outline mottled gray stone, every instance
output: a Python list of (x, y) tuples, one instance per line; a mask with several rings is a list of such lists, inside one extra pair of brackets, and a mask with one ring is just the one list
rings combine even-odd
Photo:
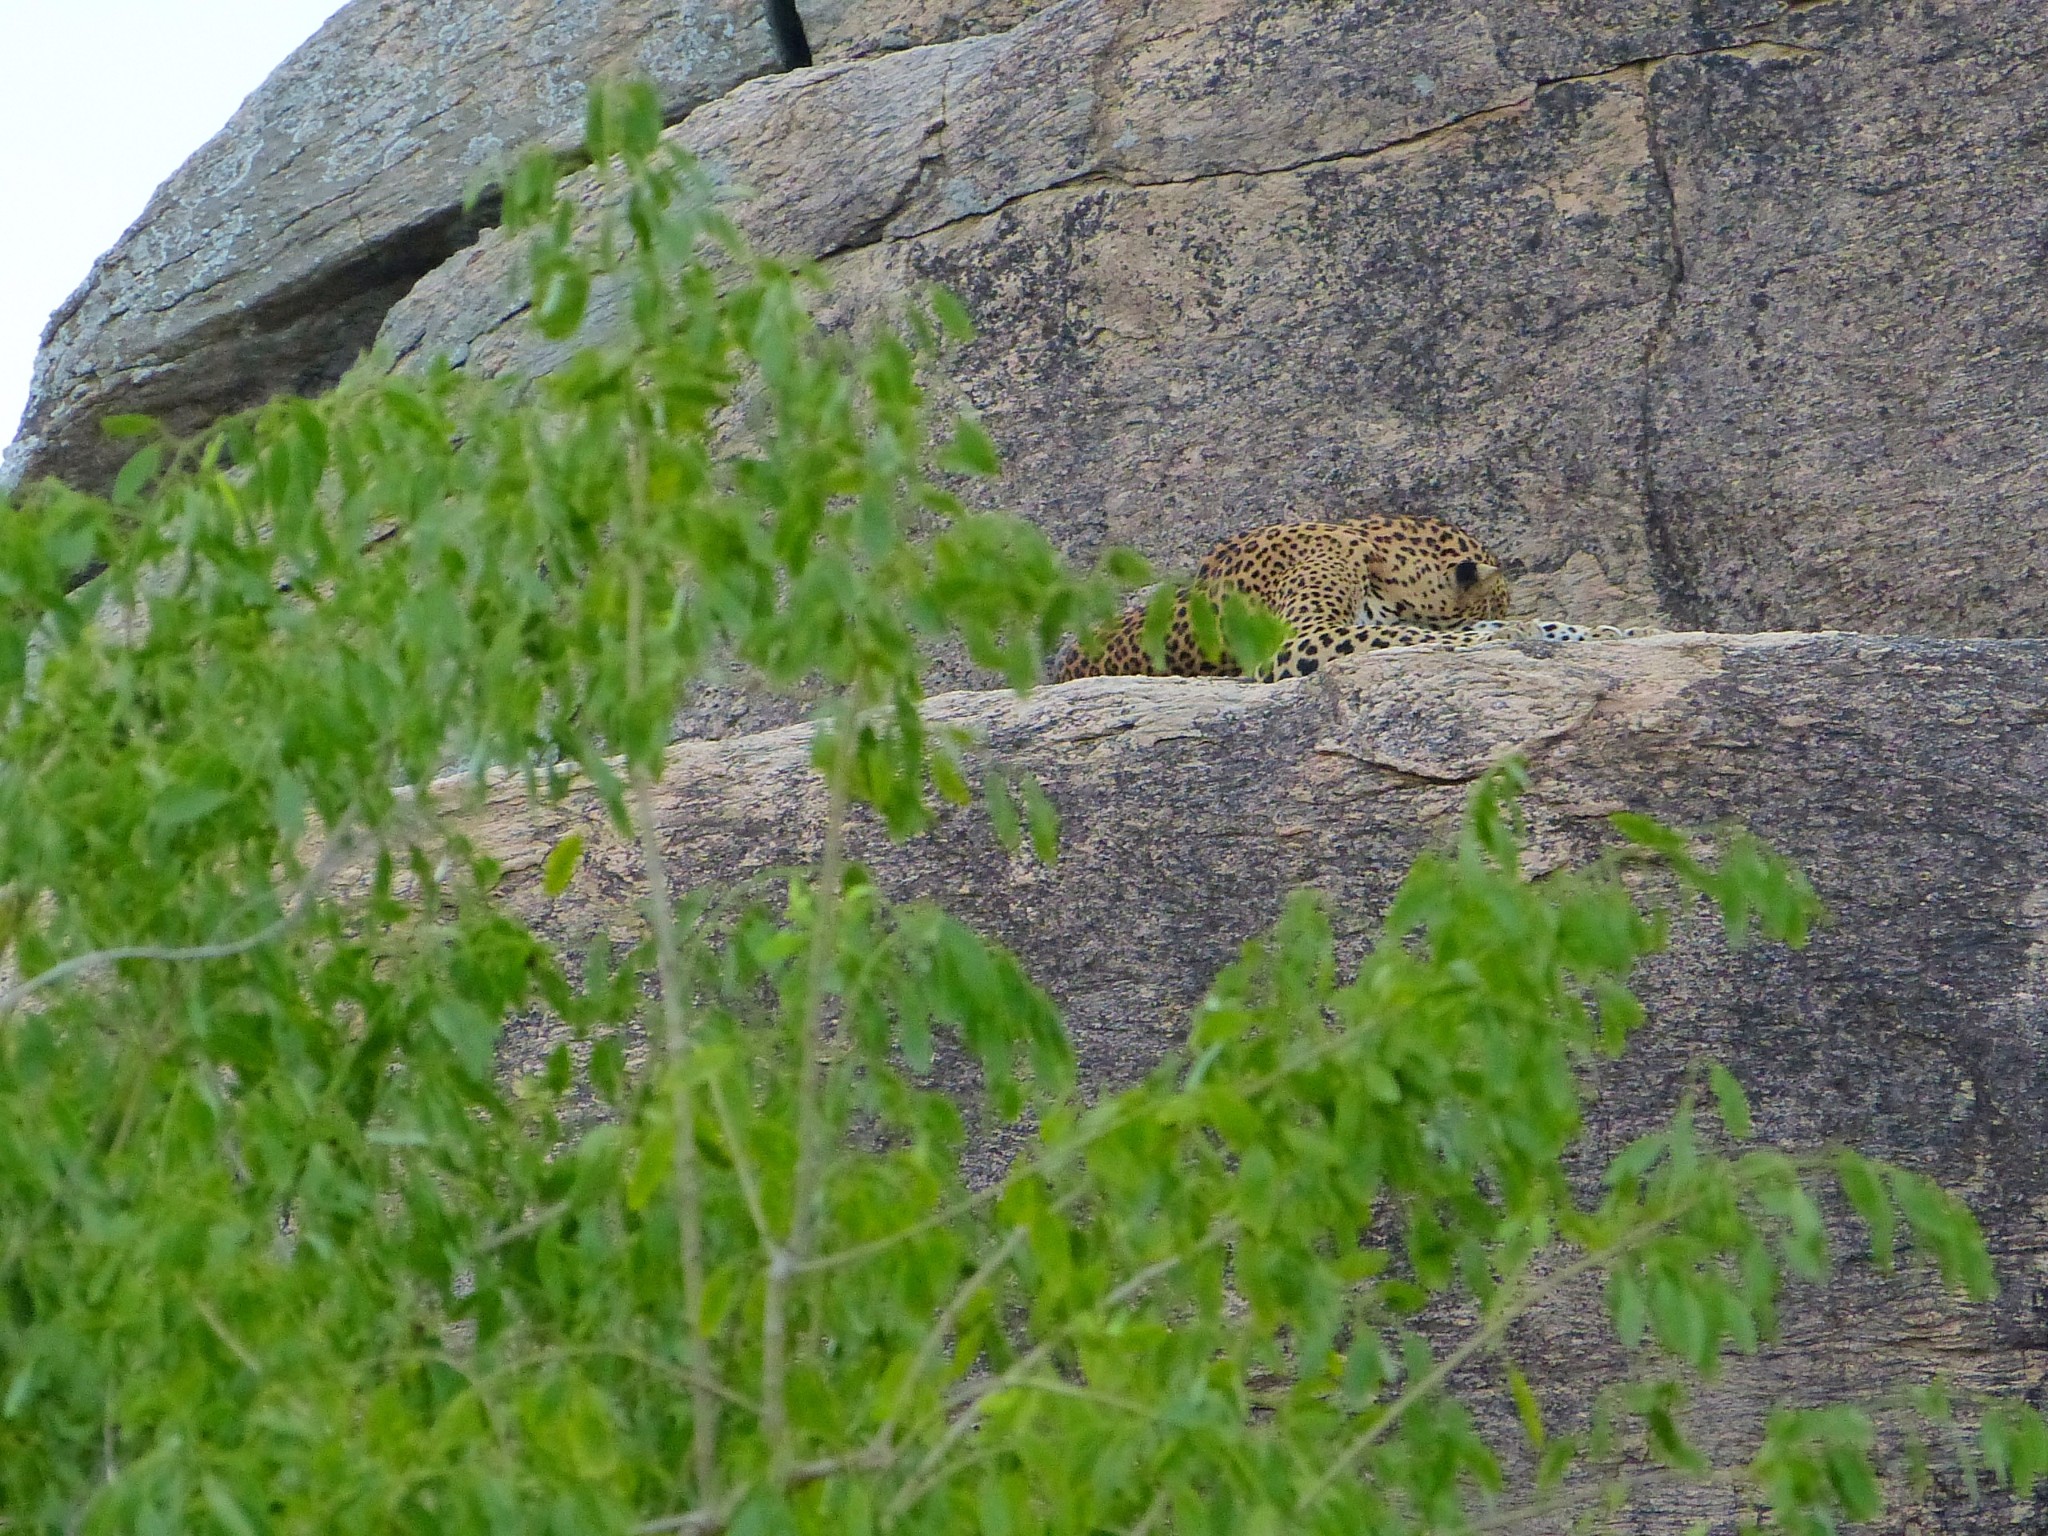
[[(1627, 7), (1532, 22), (1521, 6), (1301, 7), (1283, 0), (1210, 0), (1198, 6), (1064, 0), (1006, 34), (744, 87), (676, 130), (679, 140), (756, 198), (741, 220), (768, 247), (833, 259), (842, 313), (882, 308), (910, 284), (939, 279), (967, 297), (984, 337), (956, 361), (957, 400), (981, 410), (1011, 457), (1001, 494), (1076, 552), (1127, 541), (1170, 563), (1191, 564), (1214, 538), (1274, 515), (1341, 515), (1367, 504), (1423, 507), (1472, 521), (1520, 566), (1525, 603), (1602, 619), (1642, 618), (1656, 607), (1641, 513), (1641, 364), (1670, 281), (1668, 197), (1648, 154), (1644, 84), (1630, 60), (1749, 38), (1781, 13), (1774, 5)], [(404, 359), (445, 354), (488, 372), (553, 362), (520, 324), (516, 249), (490, 236), (395, 307), (381, 339)], [(1539, 82), (1571, 70), (1590, 78), (1539, 90)]]
[(822, 0), (798, 0), (817, 62), (824, 63), (1007, 30), (1043, 6), (1046, 0)]
[(1663, 594), (1676, 617), (1726, 628), (1846, 625), (1873, 630), (2020, 635), (2048, 633), (2048, 10), (2032, 3), (1838, 3), (1804, 6), (1782, 35), (1801, 50), (1766, 59), (1708, 58), (1675, 61), (1655, 73), (1655, 133), (1676, 199), (1681, 274), (1655, 354), (1650, 530), (1663, 555)]
[[(567, 150), (580, 139), (586, 83), (603, 75), (635, 74), (656, 82), (671, 121), (781, 63), (757, 0), (353, 0), (274, 73), (220, 132), (160, 188), (142, 215), (50, 322), (10, 472), (31, 477), (52, 473), (90, 485), (104, 480), (129, 449), (100, 437), (97, 421), (109, 412), (148, 411), (184, 431), (284, 390), (312, 392), (331, 384), (373, 338), (386, 311), (416, 280), (472, 240), (481, 222), (461, 212), (466, 183), (497, 156), (538, 140)], [(980, 7), (963, 0), (811, 0), (802, 7), (815, 57), (826, 59), (1009, 25), (1022, 11), (1020, 0)]]
[[(1726, 948), (1715, 921), (1693, 914), (1642, 977), (1652, 1023), (1623, 1061), (1594, 1069), (1588, 1151), (1599, 1158), (1668, 1117), (1702, 1059), (1722, 1060), (1748, 1085), (1760, 1138), (1799, 1149), (1847, 1139), (1965, 1191), (1987, 1229), (2005, 1290), (1992, 1307), (1960, 1310), (1923, 1285), (1901, 1291), (1850, 1261), (1838, 1287), (1788, 1302), (1788, 1336), (1698, 1416), (1702, 1436), (1731, 1450), (1769, 1401), (1808, 1401), (1942, 1375), (1958, 1388), (2041, 1391), (2048, 1376), (2048, 860), (2048, 642), (1879, 640), (1845, 634), (1681, 635), (1578, 647), (1381, 653), (1290, 684), (1105, 678), (1014, 696), (958, 693), (933, 701), (933, 716), (985, 731), (997, 752), (1041, 777), (1065, 819), (1057, 868), (1004, 854), (978, 811), (948, 812), (935, 834), (897, 848), (865, 829), (856, 848), (891, 893), (932, 897), (1013, 947), (1067, 1011), (1090, 1082), (1129, 1082), (1179, 1037), (1206, 982), (1301, 884), (1328, 892), (1349, 954), (1361, 952), (1412, 856), (1453, 833), (1472, 779), (1510, 751), (1528, 756), (1531, 864), (1538, 872), (1587, 858), (1614, 838), (1604, 818), (1631, 807), (1687, 825), (1743, 822), (1806, 869), (1832, 914), (1806, 950)], [(675, 748), (661, 788), (661, 835), (684, 881), (715, 881), (815, 853), (821, 804), (801, 728)], [(508, 785), (479, 819), (484, 843), (509, 862), (512, 900), (564, 937), (631, 930), (640, 867), (590, 795), (536, 811)], [(1590, 1293), (1513, 1341), (1567, 1423), (1613, 1352)], [(576, 886), (555, 904), (539, 891), (541, 859), (571, 829), (590, 843)], [(1671, 1494), (1658, 1531), (1728, 1513)], [(1985, 1529), (1990, 1516), (1955, 1507), (1945, 1528)], [(547, 1039), (515, 1041), (514, 1056), (545, 1052)], [(2048, 1530), (2048, 1502), (2021, 1529)]]
[[(2040, 633), (2048, 472), (2045, 203), (2048, 19), (2020, 4), (1891, 6), (1732, 0), (1722, 5), (1301, 5), (1298, 0), (1063, 0), (1007, 34), (746, 86), (677, 131), (734, 182), (762, 194), (743, 220), (767, 246), (832, 259), (843, 316), (876, 311), (918, 281), (942, 280), (967, 296), (983, 337), (957, 360), (955, 400), (981, 411), (1010, 456), (1000, 494), (1078, 555), (1117, 541), (1186, 567), (1216, 538), (1261, 519), (1385, 507), (1430, 510), (1470, 523), (1505, 550), (1525, 608), (1590, 618)], [(395, 309), (384, 339), (412, 357), (443, 351), (490, 370), (548, 362), (518, 331), (511, 251), (488, 240)]]
[(29, 474), (54, 473), (92, 483), (125, 451), (98, 439), (94, 423), (107, 411), (148, 410), (186, 431), (280, 389), (315, 390), (339, 376), (413, 280), (475, 234), (459, 211), (465, 181), (494, 157), (538, 138), (569, 145), (580, 127), (585, 82), (601, 73), (635, 71), (655, 79), (677, 114), (776, 64), (759, 5), (751, 0), (495, 0), (353, 0), (273, 74), (218, 134), (161, 187), (146, 211), (54, 318), (38, 362), (18, 456)]

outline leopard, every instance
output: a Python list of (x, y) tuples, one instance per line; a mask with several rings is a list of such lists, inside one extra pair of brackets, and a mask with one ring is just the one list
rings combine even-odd
[(1253, 675), (1257, 682), (1311, 676), (1334, 657), (1395, 648), (1460, 649), (1524, 639), (1555, 643), (1630, 638), (1654, 630), (1507, 619), (1510, 590), (1501, 562), (1477, 536), (1446, 520), (1423, 514), (1375, 514), (1344, 521), (1279, 522), (1255, 528), (1217, 544), (1199, 566), (1192, 585), (1177, 592), (1161, 665), (1156, 667), (1143, 644), (1145, 607), (1129, 608), (1094, 645), (1070, 644), (1054, 662), (1054, 683), (1096, 676), (1238, 676), (1242, 671), (1231, 654), (1209, 658), (1198, 645), (1190, 613), (1190, 592), (1197, 587), (1217, 606), (1232, 591), (1262, 603), (1288, 624), (1291, 632), (1272, 660)]

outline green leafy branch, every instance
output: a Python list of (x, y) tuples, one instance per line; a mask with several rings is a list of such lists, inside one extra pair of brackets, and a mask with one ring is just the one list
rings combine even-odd
[[(827, 333), (808, 313), (823, 274), (750, 252), (639, 86), (592, 90), (585, 176), (529, 155), (504, 173), (506, 221), (527, 240), (532, 323), (567, 355), (543, 380), (361, 370), (320, 401), (281, 400), (185, 441), (138, 420), (112, 424), (141, 445), (107, 498), (40, 485), (0, 515), (0, 948), (20, 979), (0, 1004), (0, 1508), (22, 1530), (594, 1532), (1493, 1530), (1522, 1512), (1622, 1515), (1629, 1491), (1667, 1473), (1752, 1496), (1790, 1531), (1867, 1518), (1887, 1481), (1864, 1410), (1838, 1404), (1772, 1415), (1743, 1466), (1715, 1466), (1682, 1432), (1686, 1384), (1738, 1368), (1832, 1265), (1821, 1200), (1842, 1198), (1882, 1272), (1906, 1255), (1967, 1303), (1994, 1278), (1969, 1212), (1926, 1177), (1839, 1149), (1772, 1151), (1732, 1073), (1707, 1063), (1667, 1126), (1621, 1150), (1591, 1190), (1566, 1173), (1581, 1140), (1584, 1069), (1649, 1024), (1631, 978), (1677, 920), (1639, 900), (1623, 866), (1651, 862), (1720, 914), (1730, 941), (1802, 944), (1821, 909), (1800, 875), (1737, 830), (1707, 839), (1617, 817), (1627, 851), (1529, 880), (1514, 765), (1481, 782), (1454, 845), (1417, 860), (1364, 959), (1342, 963), (1327, 902), (1298, 894), (1194, 1008), (1185, 1044), (1135, 1086), (1085, 1099), (1060, 1013), (1013, 956), (934, 903), (892, 899), (852, 854), (866, 830), (908, 838), (980, 793), (998, 846), (1057, 854), (1054, 796), (976, 741), (924, 718), (923, 679), (943, 647), (1024, 688), (1063, 635), (1109, 618), (1142, 568), (1126, 556), (1077, 574), (1031, 526), (963, 499), (1000, 466), (979, 422), (934, 422), (925, 379), (972, 327), (944, 294), (886, 324)], [(688, 890), (660, 787), (675, 716), (729, 662), (764, 689), (821, 702), (812, 747), (825, 807), (815, 860)], [(497, 862), (474, 847), (448, 770), (515, 775), (536, 801), (587, 783), (638, 851), (637, 927), (572, 948), (524, 921)], [(1510, 1349), (1515, 1329), (1599, 1277), (1627, 1371), (1582, 1439), (1555, 1431)], [(1949, 1457), (2025, 1498), (2048, 1465), (2042, 1419), (2020, 1402), (1920, 1397)], [(1190, 638), (1211, 660), (1278, 642), (1246, 607), (1189, 596)], [(1495, 1443), (1466, 1385), (1499, 1376), (1527, 1444)], [(589, 877), (572, 836), (539, 869), (549, 899)], [(1619, 1423), (1639, 1424), (1651, 1471), (1630, 1464)]]

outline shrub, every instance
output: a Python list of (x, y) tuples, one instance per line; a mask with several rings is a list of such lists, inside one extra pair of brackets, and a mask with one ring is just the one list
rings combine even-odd
[[(1819, 1193), (1840, 1190), (1887, 1268), (1899, 1239), (1964, 1297), (1990, 1292), (1989, 1262), (1967, 1210), (1927, 1181), (1845, 1150), (1754, 1150), (1741, 1088), (1715, 1067), (1665, 1129), (1626, 1148), (1587, 1198), (1563, 1172), (1580, 1135), (1580, 1071), (1642, 1022), (1629, 975), (1665, 934), (1610, 860), (1535, 883), (1520, 870), (1512, 767), (1480, 787), (1458, 847), (1416, 864), (1369, 959), (1341, 982), (1325, 913), (1305, 894), (1215, 982), (1179, 1051), (1126, 1093), (1079, 1095), (1058, 1013), (1011, 957), (936, 906), (891, 902), (844, 851), (856, 813), (909, 837), (980, 782), (999, 836), (1055, 855), (1056, 818), (1042, 791), (919, 714), (926, 655), (946, 641), (1023, 688), (1058, 635), (1111, 612), (1136, 563), (1076, 576), (1026, 523), (965, 508), (949, 479), (995, 468), (987, 435), (964, 419), (932, 442), (917, 370), (962, 318), (948, 299), (860, 342), (819, 332), (803, 302), (817, 275), (750, 254), (636, 88), (593, 92), (594, 209), (564, 201), (544, 158), (509, 176), (507, 216), (531, 233), (534, 324), (566, 340), (599, 293), (625, 323), (538, 382), (360, 371), (322, 401), (279, 400), (187, 443), (117, 420), (143, 444), (106, 500), (45, 484), (0, 518), (0, 935), (18, 978), (0, 999), (0, 1524), (39, 1531), (1465, 1531), (1613, 1506), (1649, 1475), (1739, 1487), (1791, 1531), (1822, 1531), (1880, 1508), (1875, 1420), (1856, 1404), (1775, 1414), (1750, 1460), (1714, 1467), (1685, 1438), (1684, 1389), (1772, 1337), (1778, 1310), (1829, 1265)], [(774, 882), (677, 892), (652, 813), (671, 720), (716, 657), (732, 655), (766, 688), (822, 693), (814, 752), (829, 808), (820, 858)], [(585, 779), (643, 852), (642, 938), (567, 955), (500, 899), (501, 870), (464, 836), (467, 796), (491, 769), (521, 774), (536, 797)], [(1515, 1320), (1603, 1278), (1611, 1321), (1637, 1367), (1581, 1436), (1558, 1433), (1509, 1355)], [(1801, 943), (1816, 907), (1795, 873), (1740, 837), (1710, 854), (1656, 824), (1622, 818), (1623, 846), (1720, 907), (1731, 933)], [(2041, 1419), (1996, 1402), (1960, 1413), (1992, 1474), (2025, 1491), (2048, 1463)], [(507, 1080), (496, 1055), (506, 1021), (538, 1010), (577, 1032), (537, 1076)], [(1030, 1149), (990, 1186), (964, 1178), (969, 1119), (1031, 1123)], [(1473, 1414), (1467, 1367), (1506, 1384), (1525, 1445), (1500, 1445)], [(965, 1111), (927, 1076), (942, 1035), (978, 1067), (983, 1097)], [(547, 859), (549, 891), (577, 877), (574, 839)]]

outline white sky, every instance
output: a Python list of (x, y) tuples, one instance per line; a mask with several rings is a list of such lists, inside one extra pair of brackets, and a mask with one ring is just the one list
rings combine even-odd
[(0, 445), (12, 437), (25, 404), (34, 354), (45, 321), (143, 209), (155, 187), (225, 123), (246, 96), (336, 9), (342, 0), (0, 0)]

